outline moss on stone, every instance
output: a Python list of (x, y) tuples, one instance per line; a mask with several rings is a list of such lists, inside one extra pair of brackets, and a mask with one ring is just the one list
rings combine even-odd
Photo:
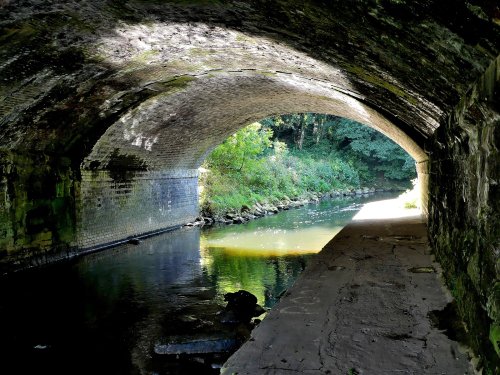
[(490, 331), (489, 338), (494, 347), (495, 350), (498, 356), (499, 355), (500, 357), (500, 324), (496, 324), (491, 326)]
[(258, 41), (255, 39), (249, 36), (242, 34), (238, 34), (235, 39), (237, 41), (235, 42), (240, 42), (250, 44), (258, 44)]
[(157, 58), (159, 54), (159, 52), (155, 50), (148, 50), (140, 53), (136, 55), (132, 58), (133, 63), (145, 64), (149, 63)]
[(186, 75), (184, 76), (180, 76), (162, 83), (161, 84), (162, 87), (166, 93), (170, 94), (174, 92), (177, 92), (184, 89), (192, 82), (196, 80), (196, 77)]
[(498, 280), (490, 289), (486, 306), (488, 314), (495, 322), (500, 322), (500, 283)]
[(33, 38), (39, 31), (30, 23), (27, 22), (16, 25), (7, 26), (0, 30), (0, 43), (3, 45), (9, 45), (22, 43), (29, 39)]
[(278, 74), (276, 72), (262, 71), (258, 71), (257, 73), (263, 76), (270, 77), (274, 77)]
[(194, 47), (196, 48), (191, 48), (189, 51), (190, 56), (201, 57), (209, 56), (214, 53), (215, 52), (213, 52), (206, 48), (200, 48)]
[(404, 99), (413, 105), (417, 105), (419, 101), (395, 85), (379, 77), (369, 73), (361, 67), (351, 66), (346, 69), (349, 72), (356, 75), (358, 77), (363, 81), (370, 83), (376, 86), (384, 89), (399, 97)]
[[(5, 227), (6, 238), (2, 239), (0, 243), (7, 250), (0, 262), (12, 262), (17, 259), (24, 259), (26, 255), (24, 250), (29, 248), (33, 256), (57, 247), (70, 247), (75, 238), (74, 177), (65, 160), (57, 160), (47, 155), (41, 154), (20, 154), (5, 150), (0, 151), (1, 158), (0, 167), (0, 189), (5, 192), (3, 198), (7, 215), (0, 218), (0, 228)], [(3, 220), (9, 221), (8, 226), (1, 222)]]

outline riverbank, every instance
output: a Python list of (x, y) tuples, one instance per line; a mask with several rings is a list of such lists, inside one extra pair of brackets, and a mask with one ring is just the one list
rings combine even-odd
[(201, 215), (194, 221), (186, 224), (186, 226), (210, 226), (216, 224), (226, 225), (237, 224), (242, 224), (258, 218), (279, 213), (281, 211), (301, 207), (307, 204), (316, 203), (322, 200), (339, 198), (344, 197), (367, 196), (377, 193), (403, 191), (398, 189), (364, 188), (359, 189), (339, 190), (333, 190), (327, 193), (310, 193), (297, 197), (291, 198), (287, 197), (274, 203), (264, 202), (257, 202), (251, 207), (244, 205), (238, 210), (233, 210), (220, 213), (216, 215), (206, 212), (201, 212)]

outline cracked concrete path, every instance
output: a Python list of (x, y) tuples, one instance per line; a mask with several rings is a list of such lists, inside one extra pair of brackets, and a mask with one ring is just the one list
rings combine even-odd
[(433, 261), (428, 245), (426, 225), (419, 216), (411, 218), (353, 222), (346, 227), (313, 258), (295, 284), (252, 333), (252, 338), (227, 361), (222, 370), (221, 374), (288, 374), (292, 372), (310, 374), (474, 374), (473, 369), (463, 349), (431, 324), (427, 314), (433, 310), (442, 310), (451, 299), (439, 276), (439, 265)]

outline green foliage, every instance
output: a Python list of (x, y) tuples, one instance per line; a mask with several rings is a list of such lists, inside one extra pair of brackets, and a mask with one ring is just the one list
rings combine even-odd
[(500, 357), (500, 325), (492, 325), (490, 328), (490, 333), (489, 338), (494, 347), (495, 350), (498, 356), (499, 355)]
[(362, 184), (372, 183), (378, 179), (382, 180), (409, 181), (416, 177), (414, 162), (412, 158), (396, 144), (382, 134), (375, 130), (348, 119), (329, 115), (313, 114), (307, 113), (305, 114), (283, 115), (268, 119), (262, 122), (274, 131), (275, 137), (285, 142), (294, 149), (307, 150), (319, 158), (328, 158), (333, 157), (340, 158), (355, 168), (358, 172)]
[(263, 129), (259, 123), (254, 123), (242, 129), (228, 138), (227, 140), (215, 149), (207, 160), (209, 168), (216, 168), (224, 172), (235, 171), (241, 171), (246, 164), (251, 164), (257, 160), (272, 144), (271, 140), (272, 132), (270, 129)]
[(230, 210), (238, 210), (244, 205), (250, 206), (258, 202), (274, 202), (284, 198), (302, 196), (312, 192), (322, 193), (337, 189), (355, 188), (385, 179), (402, 181), (408, 181), (415, 176), (415, 167), (412, 159), (394, 143), (379, 133), (350, 120), (326, 115), (304, 114), (291, 114), (265, 119), (259, 123), (255, 123), (235, 133), (213, 151), (203, 165), (204, 171), (200, 176), (202, 210), (207, 213), (218, 214)]

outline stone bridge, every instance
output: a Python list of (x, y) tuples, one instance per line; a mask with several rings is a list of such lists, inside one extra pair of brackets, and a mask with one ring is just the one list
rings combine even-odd
[(332, 114), (356, 120), (386, 134), (414, 157), (425, 195), (430, 242), (473, 339), (471, 343), (491, 369), (498, 365), (500, 331), (499, 190), (500, 88), (500, 7), (495, 0), (452, 1), (448, 0), (382, 0), (230, 1), (94, 0), (80, 1), (2, 0), (0, 4), (0, 271), (4, 273), (77, 255), (137, 236), (161, 231), (191, 221), (197, 214), (197, 169), (208, 153), (228, 136), (247, 124), (275, 114), (310, 112)]

